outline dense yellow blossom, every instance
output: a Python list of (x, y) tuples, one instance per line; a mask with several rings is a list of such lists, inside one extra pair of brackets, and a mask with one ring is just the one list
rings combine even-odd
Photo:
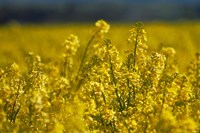
[[(76, 35), (70, 34), (61, 46), (62, 52), (55, 57), (57, 61), (48, 60), (44, 60), (43, 57), (31, 52), (24, 52), (27, 63), (27, 71), (21, 71), (21, 65), (17, 63), (13, 63), (5, 68), (0, 68), (0, 132), (28, 132), (71, 133), (86, 132), (97, 133), (105, 132), (110, 133), (188, 133), (198, 133), (200, 130), (200, 73), (200, 54), (196, 53), (194, 58), (185, 72), (181, 72), (176, 61), (176, 52), (174, 48), (170, 47), (162, 47), (157, 51), (150, 51), (147, 42), (147, 34), (142, 23), (136, 23), (131, 30), (128, 39), (128, 44), (131, 48), (125, 52), (125, 56), (121, 56), (120, 52), (112, 41), (104, 38), (110, 27), (104, 20), (98, 20), (95, 25), (95, 31), (91, 36), (84, 50), (79, 49), (81, 43)], [(80, 60), (75, 60), (77, 56)]]

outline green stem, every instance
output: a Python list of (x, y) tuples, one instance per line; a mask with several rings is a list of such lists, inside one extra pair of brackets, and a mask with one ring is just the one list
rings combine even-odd
[[(101, 30), (97, 30), (92, 36), (88, 43), (87, 42), (86, 49), (85, 50), (82, 58), (81, 61), (77, 74), (75, 78), (75, 80), (79, 80), (78, 79), (79, 76), (84, 63), (87, 56), (87, 53), (89, 48), (93, 41), (95, 37), (100, 31)], [(80, 88), (83, 81), (83, 79), (80, 79), (77, 84), (76, 89), (75, 87), (76, 91), (80, 89), (78, 88)]]
[(135, 54), (137, 54), (138, 40), (138, 33), (139, 35), (138, 31), (139, 32), (137, 28), (136, 37), (135, 45), (134, 52), (134, 68), (136, 64), (136, 59), (137, 55)]
[[(109, 58), (110, 69), (111, 73), (111, 78), (114, 84), (115, 92), (115, 93), (117, 97), (117, 101), (119, 102), (120, 108), (119, 108), (122, 113), (123, 109), (123, 105), (122, 105), (120, 97), (118, 93), (117, 86), (117, 81), (114, 74), (113, 66), (110, 54), (108, 54)], [(107, 41), (106, 45), (107, 43), (106, 47), (107, 45), (107, 53), (108, 51), (108, 45), (109, 45)]]
[(97, 35), (100, 30), (99, 30), (94, 33), (96, 34), (93, 34), (91, 38), (88, 43), (87, 42), (86, 48), (83, 55), (80, 65), (80, 66), (78, 70), (77, 77), (76, 77), (77, 79), (83, 66), (84, 62), (86, 58), (89, 47), (94, 39), (96, 35)]

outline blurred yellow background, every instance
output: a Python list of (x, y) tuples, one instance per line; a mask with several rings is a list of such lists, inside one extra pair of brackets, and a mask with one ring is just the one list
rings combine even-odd
[[(69, 34), (74, 34), (78, 36), (80, 41), (81, 46), (79, 49), (78, 54), (79, 56), (84, 49), (84, 46), (89, 40), (93, 33), (94, 28), (93, 24), (65, 24), (55, 25), (49, 24), (30, 25), (32, 24), (21, 25), (17, 23), (11, 23), (0, 27), (0, 67), (4, 67), (14, 62), (18, 63), (20, 66), (25, 67), (25, 52), (33, 52), (41, 56), (44, 62), (55, 61), (58, 57), (59, 59), (62, 49), (61, 43), (62, 44)], [(199, 37), (200, 33), (200, 22), (196, 21), (192, 22), (191, 21), (185, 22), (182, 21), (178, 22), (152, 22), (144, 23), (147, 34), (148, 40), (149, 52), (155, 51), (159, 51), (160, 47), (165, 46), (170, 46), (174, 47), (177, 53), (177, 62), (182, 70), (186, 68), (187, 65), (189, 65), (190, 61), (194, 56), (195, 52), (200, 51), (200, 41)], [(126, 41), (129, 36), (129, 31), (134, 24), (128, 23), (110, 23), (111, 27), (110, 32), (107, 34), (106, 38), (110, 39), (113, 44), (117, 47), (121, 55), (123, 55), (123, 51), (134, 46), (128, 46), (127, 41)], [(77, 60), (79, 59), (77, 56)]]

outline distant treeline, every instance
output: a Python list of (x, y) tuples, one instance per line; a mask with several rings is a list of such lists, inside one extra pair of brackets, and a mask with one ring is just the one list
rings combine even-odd
[(0, 23), (7, 23), (11, 21), (16, 21), (21, 23), (32, 22), (75, 22), (75, 21), (82, 22), (94, 21), (98, 19), (105, 19), (109, 21), (135, 21), (142, 20), (140, 21), (163, 20), (177, 20), (184, 19), (188, 20), (195, 19), (200, 19), (200, 5), (190, 5), (168, 4), (161, 4), (163, 5), (155, 4), (127, 4), (112, 4), (114, 3), (106, 4), (91, 4), (87, 3), (83, 4), (71, 3), (72, 4), (67, 4), (60, 6), (49, 6), (31, 7), (33, 6), (25, 7), (21, 7), (5, 6), (0, 8)]

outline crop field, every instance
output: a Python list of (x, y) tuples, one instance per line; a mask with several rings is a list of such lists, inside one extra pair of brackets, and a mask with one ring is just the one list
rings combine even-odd
[(200, 133), (200, 22), (151, 22), (145, 23), (137, 22), (132, 24), (114, 23), (109, 24), (103, 20), (99, 20), (93, 24), (72, 24), (48, 25), (42, 24), (38, 25), (30, 24), (22, 25), (15, 23), (0, 26), (0, 132), (5, 133), (9, 132), (52, 133), (105, 133), (186, 133)]

